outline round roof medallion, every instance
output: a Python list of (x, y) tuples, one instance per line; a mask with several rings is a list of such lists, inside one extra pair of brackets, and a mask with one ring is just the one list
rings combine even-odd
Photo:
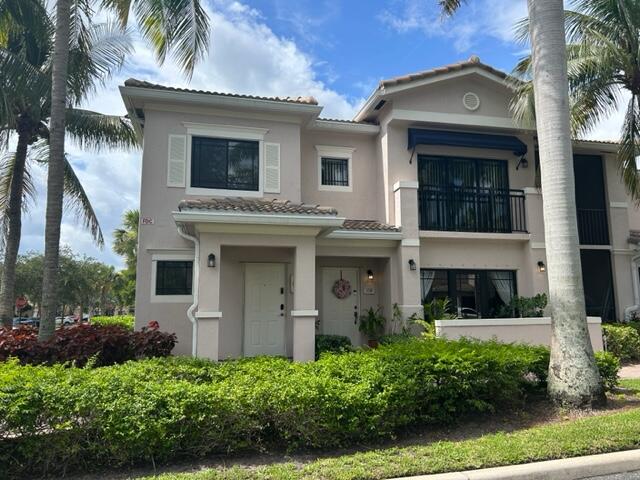
[(465, 108), (471, 111), (474, 111), (478, 109), (480, 105), (480, 100), (477, 94), (473, 92), (466, 92), (463, 97), (463, 104)]

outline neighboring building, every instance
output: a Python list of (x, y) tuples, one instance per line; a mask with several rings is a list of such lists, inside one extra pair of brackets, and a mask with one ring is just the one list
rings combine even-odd
[[(357, 344), (363, 342), (356, 320), (367, 308), (382, 306), (387, 319), (397, 303), (405, 316), (421, 311), (423, 300), (449, 295), (461, 317), (492, 317), (506, 314), (503, 307), (513, 295), (531, 296), (547, 290), (541, 192), (538, 187), (535, 132), (515, 124), (509, 112), (510, 93), (505, 74), (472, 58), (468, 61), (381, 82), (352, 122), (319, 118), (323, 108), (312, 98), (270, 98), (179, 89), (128, 79), (120, 91), (136, 130), (144, 139), (137, 276), (136, 320), (139, 327), (157, 319), (163, 329), (178, 333), (177, 352), (219, 359), (262, 354), (285, 355), (301, 361), (314, 358), (314, 333), (346, 334)], [(574, 143), (576, 191), (587, 314), (611, 320), (623, 317), (626, 308), (639, 303), (635, 244), (640, 238), (640, 215), (620, 182), (615, 156), (616, 143), (580, 141)]]

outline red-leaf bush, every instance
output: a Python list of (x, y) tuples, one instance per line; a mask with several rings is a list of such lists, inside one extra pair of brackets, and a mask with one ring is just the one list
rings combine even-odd
[(58, 329), (50, 340), (43, 342), (38, 342), (36, 329), (32, 327), (21, 327), (17, 329), (8, 329), (0, 328), (0, 362), (14, 356), (23, 364), (50, 364), (72, 362), (78, 366), (85, 366), (92, 358), (93, 366), (104, 366), (122, 363), (129, 360), (169, 356), (177, 341), (176, 335), (162, 332), (157, 328), (144, 328), (140, 331), (131, 331), (121, 325), (92, 325), (82, 324), (68, 328)]

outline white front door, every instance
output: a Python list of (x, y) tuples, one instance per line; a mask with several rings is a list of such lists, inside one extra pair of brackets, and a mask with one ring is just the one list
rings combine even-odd
[(244, 345), (244, 356), (269, 355), (285, 355), (285, 264), (255, 263), (245, 265)]
[[(353, 345), (360, 345), (361, 337), (358, 327), (358, 321), (360, 310), (359, 268), (347, 268), (325, 267), (322, 270), (322, 306), (321, 315), (322, 329), (324, 334), (342, 335), (350, 338)], [(347, 280), (351, 286), (351, 294), (345, 298), (338, 298), (334, 292), (334, 286), (339, 279)]]

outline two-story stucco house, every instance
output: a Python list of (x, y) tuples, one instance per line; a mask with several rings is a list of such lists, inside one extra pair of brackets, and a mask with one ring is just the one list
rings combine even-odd
[[(536, 132), (515, 124), (508, 109), (511, 92), (504, 74), (473, 57), (468, 61), (381, 82), (352, 121), (322, 119), (322, 107), (312, 98), (272, 98), (179, 89), (129, 79), (120, 89), (128, 112), (144, 143), (140, 208), (141, 216), (137, 271), (136, 320), (139, 326), (156, 319), (163, 329), (178, 333), (177, 352), (218, 359), (265, 354), (289, 356), (297, 360), (313, 359), (315, 333), (345, 334), (357, 345), (365, 340), (358, 331), (358, 318), (367, 308), (381, 306), (388, 319), (395, 303), (406, 316), (421, 311), (423, 301), (448, 295), (462, 318), (499, 316), (513, 295), (531, 296), (547, 290), (542, 198), (537, 179)], [(640, 229), (640, 218), (618, 177), (614, 143), (578, 141), (574, 143), (574, 171), (587, 313), (607, 319), (622, 318), (626, 308), (639, 303), (634, 229)]]

